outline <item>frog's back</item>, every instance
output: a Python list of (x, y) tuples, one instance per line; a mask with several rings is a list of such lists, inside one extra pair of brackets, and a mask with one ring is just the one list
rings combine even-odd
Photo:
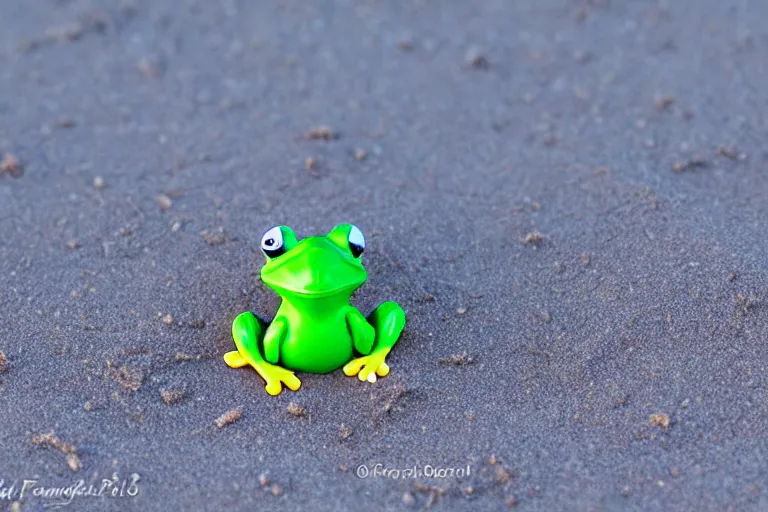
[(345, 318), (346, 308), (339, 308), (330, 314), (326, 312), (316, 315), (299, 314), (296, 310), (289, 306), (280, 308), (278, 315), (283, 315), (288, 321), (288, 333), (281, 346), (280, 353), (281, 364), (285, 367), (297, 371), (311, 373), (326, 373), (336, 370), (351, 360), (353, 356), (353, 344)]

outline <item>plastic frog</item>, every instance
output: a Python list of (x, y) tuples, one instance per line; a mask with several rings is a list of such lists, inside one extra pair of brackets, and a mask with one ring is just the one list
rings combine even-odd
[(366, 242), (362, 233), (355, 225), (342, 224), (333, 228), (327, 235), (308, 237), (298, 241), (293, 231), (284, 225), (271, 228), (262, 236), (261, 247), (267, 261), (261, 270), (261, 280), (283, 299), (273, 321), (269, 324), (249, 312), (242, 313), (233, 321), (232, 334), (237, 350), (226, 353), (223, 358), (230, 367), (237, 368), (249, 365), (266, 381), (266, 392), (278, 396), (284, 385), (295, 392), (302, 385), (293, 372), (326, 373), (343, 367), (344, 374), (373, 382), (389, 373), (385, 358), (397, 341), (405, 324), (405, 313), (396, 302), (383, 302), (366, 318), (350, 302), (350, 296), (366, 281), (367, 275), (361, 261)]

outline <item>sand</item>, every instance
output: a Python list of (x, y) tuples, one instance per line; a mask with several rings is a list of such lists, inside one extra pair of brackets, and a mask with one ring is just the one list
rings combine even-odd
[[(768, 3), (738, 0), (449, 2), (45, 1), (0, 2), (0, 302), (2, 306), (0, 394), (0, 489), (33, 478), (41, 488), (114, 480), (118, 495), (78, 496), (71, 510), (506, 510), (768, 510), (768, 323), (765, 224), (768, 213), (768, 29)], [(221, 356), (232, 348), (230, 322), (245, 309), (270, 318), (279, 299), (258, 280), (260, 234), (275, 224), (287, 224), (301, 236), (324, 233), (341, 221), (357, 224), (366, 235), (368, 281), (352, 300), (365, 314), (382, 301), (395, 300), (407, 311), (407, 329), (388, 359), (392, 373), (372, 384), (342, 375), (301, 375), (302, 390), (269, 397), (255, 371), (227, 367)], [(49, 499), (28, 494), (20, 505), (0, 498), (1, 510), (41, 510)], [(51, 433), (69, 452), (33, 440)]]

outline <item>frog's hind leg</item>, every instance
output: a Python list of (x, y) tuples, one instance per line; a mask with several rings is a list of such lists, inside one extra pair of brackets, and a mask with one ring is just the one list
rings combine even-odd
[(242, 353), (251, 352), (259, 356), (258, 343), (262, 337), (264, 331), (263, 322), (250, 312), (244, 312), (236, 317), (232, 326), (232, 333), (238, 350), (231, 351), (224, 354), (224, 359), (228, 366), (232, 368), (240, 368), (249, 365), (249, 362)]
[(374, 343), (373, 352), (384, 350), (388, 353), (398, 340), (401, 333), (405, 325), (406, 319), (403, 309), (396, 303), (392, 301), (388, 301), (379, 305), (367, 318), (368, 322), (375, 328), (376, 336)]
[(236, 317), (232, 326), (232, 336), (238, 350), (229, 352), (224, 355), (225, 362), (232, 368), (238, 368), (251, 365), (266, 382), (266, 391), (272, 395), (278, 395), (282, 390), (282, 383), (294, 391), (298, 390), (301, 384), (298, 378), (290, 371), (265, 361), (260, 352), (259, 344), (266, 329), (264, 323), (250, 312), (244, 312)]
[(370, 354), (354, 359), (344, 366), (343, 370), (346, 375), (351, 376), (357, 374), (361, 381), (375, 382), (377, 376), (384, 377), (389, 373), (390, 369), (386, 363), (385, 358), (396, 343), (405, 325), (406, 318), (403, 310), (397, 303), (389, 301), (381, 304), (367, 317), (367, 321), (374, 327), (376, 335), (373, 348)]
[(248, 353), (256, 361), (262, 360), (258, 345), (264, 333), (263, 323), (251, 312), (244, 312), (237, 316), (234, 321), (232, 327), (232, 335), (238, 350), (228, 352), (224, 356), (225, 361), (231, 368), (240, 368), (248, 365), (250, 362), (247, 357)]

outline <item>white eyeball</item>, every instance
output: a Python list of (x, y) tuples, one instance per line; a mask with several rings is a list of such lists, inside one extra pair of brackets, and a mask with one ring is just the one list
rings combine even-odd
[(360, 229), (353, 225), (352, 225), (349, 233), (348, 242), (350, 246), (350, 249), (354, 257), (359, 257), (363, 252), (365, 248), (365, 239)]
[(273, 258), (280, 255), (285, 252), (283, 236), (281, 228), (277, 226), (270, 229), (262, 236), (261, 243), (261, 247), (263, 251), (268, 257)]

